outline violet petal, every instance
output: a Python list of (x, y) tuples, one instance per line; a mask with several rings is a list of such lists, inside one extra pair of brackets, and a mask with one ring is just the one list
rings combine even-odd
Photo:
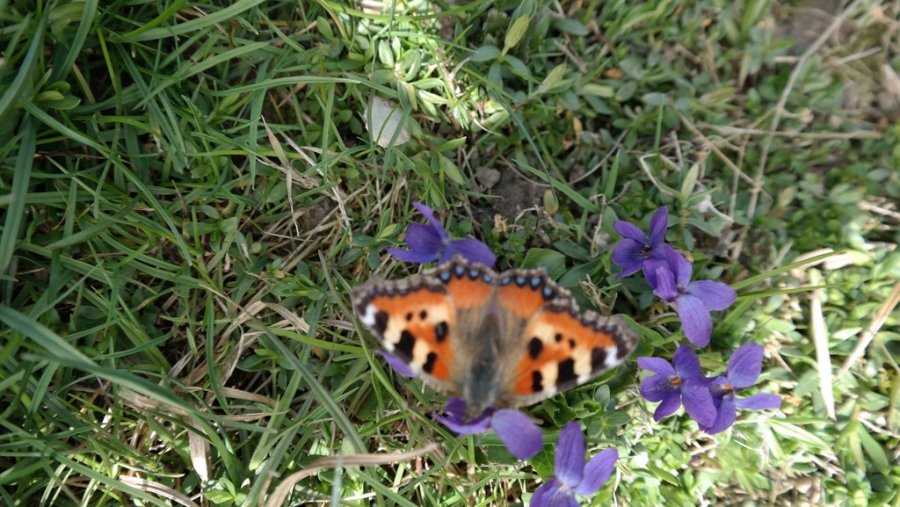
[(677, 375), (683, 382), (689, 379), (701, 376), (701, 369), (699, 359), (696, 353), (689, 346), (681, 344), (673, 355), (672, 364)]
[(687, 380), (682, 387), (681, 391), (683, 404), (687, 413), (693, 419), (702, 427), (709, 427), (714, 424), (717, 416), (716, 408), (711, 394), (707, 385), (707, 379), (701, 378), (693, 378)]
[(552, 478), (536, 490), (532, 496), (529, 505), (531, 507), (549, 507), (550, 498), (563, 486), (560, 482), (554, 478)]
[(487, 415), (483, 415), (469, 422), (463, 422), (465, 410), (465, 401), (458, 398), (450, 398), (445, 409), (446, 417), (439, 414), (433, 414), (433, 418), (451, 430), (461, 435), (466, 435), (482, 433), (488, 431), (491, 427), (491, 416)]
[(576, 486), (582, 481), (585, 464), (585, 449), (582, 431), (578, 422), (569, 421), (560, 432), (557, 443), (555, 459), (555, 476), (564, 484), (570, 487)]
[(674, 390), (665, 397), (657, 408), (654, 413), (654, 420), (658, 422), (664, 418), (674, 413), (681, 405), (681, 396), (680, 389)]
[(646, 235), (639, 227), (629, 222), (621, 220), (616, 220), (613, 225), (614, 230), (624, 238), (629, 239), (642, 245), (642, 248), (648, 241)]
[[(663, 263), (653, 263), (650, 268), (644, 272), (648, 282), (653, 289), (653, 293), (668, 303), (672, 303), (682, 295), (676, 285), (674, 273)], [(652, 269), (653, 275), (647, 276)]]
[(446, 418), (438, 414), (432, 414), (435, 419), (452, 431), (460, 435), (466, 435), (477, 434), (487, 432), (490, 428), (490, 417), (484, 416), (464, 424), (460, 419)]
[(434, 261), (439, 258), (438, 254), (430, 254), (394, 248), (389, 248), (385, 250), (391, 255), (404, 262), (426, 264)]
[(501, 409), (494, 412), (491, 423), (492, 427), (511, 454), (520, 460), (529, 459), (539, 452), (543, 446), (543, 438), (540, 430), (528, 416), (516, 410), (510, 409)]
[(637, 357), (637, 363), (640, 368), (651, 371), (655, 373), (666, 375), (675, 375), (676, 371), (670, 363), (664, 359), (655, 357)]
[(635, 273), (641, 269), (643, 260), (645, 256), (645, 244), (626, 238), (616, 244), (613, 249), (613, 253), (611, 257), (612, 262), (624, 270), (615, 277), (619, 279)]
[(570, 489), (560, 488), (551, 496), (548, 503), (548, 507), (580, 507), (580, 505), (574, 497), (574, 495)]
[(435, 216), (433, 210), (425, 204), (418, 202), (413, 202), (413, 206), (424, 216), (429, 223), (431, 223), (435, 231), (440, 237), (442, 241), (446, 241), (450, 238), (448, 234), (441, 223)]
[(714, 423), (708, 428), (703, 430), (710, 435), (719, 433), (731, 427), (736, 419), (736, 411), (735, 400), (733, 394), (729, 394), (724, 397), (717, 411), (717, 416)]
[(757, 380), (761, 372), (764, 349), (761, 345), (753, 343), (748, 343), (739, 347), (732, 355), (726, 368), (726, 376), (734, 389), (739, 390), (752, 386)]
[(686, 289), (686, 293), (692, 294), (698, 298), (711, 310), (723, 310), (729, 307), (736, 300), (737, 294), (735, 290), (725, 283), (708, 280), (699, 280), (689, 284)]
[(443, 251), (446, 246), (443, 239), (437, 232), (435, 227), (414, 223), (410, 224), (405, 236), (405, 241), (413, 252), (425, 254), (439, 255)]
[(656, 210), (651, 218), (649, 228), (649, 243), (651, 248), (655, 248), (664, 238), (668, 225), (668, 215), (666, 207), (661, 207)]
[(708, 379), (701, 377), (712, 395), (714, 403), (717, 409), (725, 395), (731, 393), (730, 386), (727, 390), (725, 386), (729, 386), (729, 382), (727, 378), (723, 376), (719, 376), (712, 378), (708, 378)]
[(668, 375), (657, 374), (643, 379), (640, 389), (641, 396), (651, 402), (660, 402), (664, 400), (674, 392), (677, 394), (678, 388), (672, 382), (672, 376)]
[(417, 376), (402, 359), (392, 354), (378, 350), (375, 353), (384, 357), (388, 365), (398, 374), (405, 377), (415, 377)]
[(690, 281), (692, 270), (692, 264), (684, 258), (683, 255), (673, 248), (666, 249), (666, 260), (669, 265), (669, 267), (675, 275), (676, 285), (680, 291), (687, 287)]
[(780, 408), (782, 401), (781, 396), (767, 393), (761, 393), (744, 398), (735, 399), (736, 406), (737, 408), (753, 410), (776, 409)]
[(446, 406), (444, 411), (448, 416), (460, 419), (464, 416), (465, 410), (465, 400), (461, 398), (452, 397), (448, 398)]
[(599, 490), (602, 484), (608, 480), (615, 468), (615, 464), (618, 458), (618, 453), (617, 449), (607, 449), (592, 457), (585, 467), (583, 480), (577, 487), (573, 488), (576, 493), (585, 496), (594, 494)]
[(675, 304), (677, 313), (681, 321), (685, 335), (692, 344), (697, 347), (704, 347), (709, 344), (711, 334), (713, 326), (711, 317), (707, 308), (699, 299), (689, 294), (685, 294), (678, 298)]
[[(657, 275), (657, 271), (662, 268), (668, 271), (668, 264), (664, 261), (650, 258), (652, 259), (645, 260), (642, 264), (643, 273), (648, 284), (654, 290), (659, 287), (659, 283)], [(677, 297), (678, 293), (676, 291), (673, 297)], [(671, 286), (674, 287), (674, 280)]]
[(480, 263), (492, 268), (496, 262), (496, 256), (485, 243), (475, 239), (469, 238), (457, 240), (451, 240), (450, 243), (441, 255), (441, 262), (445, 262), (450, 260), (456, 255), (460, 255), (471, 263)]

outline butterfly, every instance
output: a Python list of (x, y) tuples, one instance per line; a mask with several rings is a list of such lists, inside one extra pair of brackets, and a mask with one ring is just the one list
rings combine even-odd
[(511, 408), (529, 405), (585, 383), (621, 364), (636, 349), (638, 337), (619, 316), (602, 316), (590, 311), (581, 313), (569, 292), (555, 283), (543, 269), (511, 269), (498, 274), (482, 264), (471, 264), (458, 255), (452, 260), (421, 274), (398, 280), (371, 279), (353, 289), (350, 299), (359, 321), (376, 336), (385, 350), (399, 358), (428, 385), (440, 392), (466, 401), (464, 421), (473, 420), (490, 407)]

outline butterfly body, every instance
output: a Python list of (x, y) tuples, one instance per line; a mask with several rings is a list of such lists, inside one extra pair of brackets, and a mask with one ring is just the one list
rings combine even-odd
[(469, 263), (458, 257), (433, 269), (405, 279), (392, 281), (373, 279), (355, 288), (352, 295), (354, 309), (361, 322), (377, 336), (385, 349), (405, 362), (424, 382), (442, 393), (466, 399), (466, 419), (475, 418), (491, 407), (513, 408), (534, 403), (591, 380), (624, 361), (637, 345), (637, 335), (626, 326), (620, 317), (606, 317), (590, 312), (580, 313), (570, 294), (552, 281), (543, 269), (529, 270), (512, 269), (499, 274), (482, 265)]

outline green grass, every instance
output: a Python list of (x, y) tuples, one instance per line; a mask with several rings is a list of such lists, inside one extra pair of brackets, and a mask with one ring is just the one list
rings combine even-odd
[[(582, 423), (591, 449), (619, 448), (618, 472), (591, 501), (591, 505), (900, 505), (900, 331), (898, 327), (900, 198), (900, 94), (891, 85), (899, 70), (896, 3), (859, 0), (843, 13), (844, 26), (822, 41), (778, 38), (792, 27), (826, 33), (833, 15), (817, 28), (806, 25), (830, 3), (724, 2), (410, 2), (379, 12), (360, 2), (46, 1), (0, 1), (0, 505), (283, 505), (327, 503), (346, 505), (523, 505), (552, 472), (557, 431), (570, 419)], [(699, 353), (708, 373), (721, 373), (733, 349), (752, 340), (768, 350), (758, 389), (785, 397), (781, 411), (742, 412), (733, 429), (710, 438), (682, 413), (657, 423), (637, 390), (642, 374), (632, 360), (610, 376), (525, 410), (540, 422), (548, 445), (532, 461), (513, 460), (493, 434), (460, 438), (428, 418), (445, 398), (391, 372), (349, 310), (349, 289), (373, 275), (400, 278), (417, 270), (385, 255), (416, 216), (414, 199), (435, 207), (452, 235), (480, 237), (499, 255), (498, 268), (542, 264), (586, 306), (628, 315), (645, 333), (637, 355), (669, 357), (683, 338), (675, 315), (637, 278), (616, 279), (611, 259), (614, 220), (645, 221), (661, 205), (678, 217), (666, 239), (693, 257), (695, 277), (723, 281), (739, 289), (739, 302), (718, 316), (711, 345)], [(375, 97), (392, 100), (411, 137), (378, 127), (366, 112)]]

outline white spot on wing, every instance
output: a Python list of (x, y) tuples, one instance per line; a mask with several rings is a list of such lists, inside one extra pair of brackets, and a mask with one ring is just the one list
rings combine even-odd
[(618, 358), (618, 351), (616, 346), (612, 346), (606, 349), (607, 354), (605, 360), (605, 364), (607, 369), (611, 369), (618, 365), (620, 362)]
[(556, 389), (555, 383), (556, 384), (558, 373), (558, 363), (551, 361), (543, 366), (540, 372), (542, 376), (542, 385), (544, 389), (544, 392), (549, 392), (549, 389)]
[(370, 304), (366, 306), (365, 313), (359, 317), (360, 322), (364, 324), (367, 327), (372, 329), (375, 325), (375, 316), (378, 310), (374, 305)]
[(413, 348), (412, 359), (412, 363), (417, 365), (421, 367), (427, 363), (427, 356), (431, 351), (427, 343), (423, 340), (416, 340)]
[(542, 321), (537, 321), (532, 328), (532, 337), (538, 337), (543, 343), (555, 343), (554, 337), (556, 333), (557, 328)]
[(574, 352), (573, 358), (575, 362), (573, 368), (574, 372), (577, 376), (577, 380), (578, 384), (582, 384), (590, 379), (592, 370), (590, 353), (585, 348), (579, 347)]

